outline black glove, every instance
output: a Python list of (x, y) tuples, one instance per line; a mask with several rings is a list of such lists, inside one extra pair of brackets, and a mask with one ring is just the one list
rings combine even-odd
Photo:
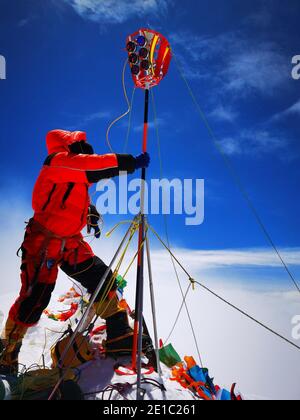
[(94, 232), (94, 235), (98, 240), (101, 236), (101, 231), (99, 225), (100, 215), (94, 205), (90, 205), (89, 208), (87, 222), (87, 228), (88, 234), (90, 234), (93, 228)]
[(148, 168), (150, 164), (150, 156), (148, 153), (144, 153), (134, 158), (136, 159), (135, 168), (136, 169)]

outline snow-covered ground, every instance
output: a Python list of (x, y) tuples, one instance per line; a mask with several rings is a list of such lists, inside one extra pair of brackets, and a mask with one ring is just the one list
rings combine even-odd
[[(136, 400), (136, 395), (137, 389), (136, 384), (137, 376), (121, 376), (115, 373), (114, 367), (116, 364), (116, 360), (109, 358), (104, 358), (101, 354), (96, 352), (95, 359), (85, 364), (80, 367), (80, 379), (79, 384), (83, 392), (88, 400), (103, 399), (121, 400), (125, 399), (115, 390), (111, 396), (109, 391), (103, 395), (101, 392), (109, 385), (122, 384), (131, 384), (125, 394), (125, 398), (129, 400)], [(24, 342), (20, 357), (20, 364), (29, 368), (32, 366), (34, 370), (37, 364), (42, 367), (43, 362), (47, 367), (51, 367), (51, 362), (50, 351), (51, 347), (58, 339), (67, 328), (70, 321), (74, 325), (75, 316), (67, 322), (59, 322), (48, 319), (44, 314), (39, 325), (29, 330)], [(143, 387), (146, 391), (145, 400), (194, 400), (196, 399), (190, 391), (184, 389), (176, 382), (170, 380), (171, 372), (168, 368), (162, 365), (162, 374), (160, 375), (155, 372), (149, 375), (145, 375), (144, 378), (154, 380), (165, 387), (167, 391), (163, 391), (156, 386), (151, 384), (143, 384)], [(13, 296), (4, 294), (1, 298), (0, 324), (4, 319)], [(54, 312), (66, 309), (69, 301), (64, 302), (66, 306), (58, 302), (58, 296), (53, 296), (51, 308)], [(129, 358), (124, 357), (117, 360), (118, 362), (125, 366), (131, 362)], [(95, 338), (94, 348), (102, 338), (106, 338), (104, 333), (104, 337)]]
[[(232, 383), (237, 382), (238, 388), (247, 399), (300, 399), (299, 379), (300, 375), (299, 352), (295, 350), (242, 317), (219, 304), (209, 296), (203, 294), (198, 290), (189, 297), (189, 303), (205, 365), (209, 368), (211, 375), (219, 386), (229, 389)], [(42, 353), (46, 353), (46, 363), (50, 362), (49, 351), (47, 351), (58, 338), (57, 332), (64, 331), (66, 326), (43, 317), (39, 325), (29, 331), (22, 350), (20, 361), (27, 366), (42, 362)], [(263, 308), (265, 304), (272, 308), (271, 318), (268, 324), (272, 325), (272, 319), (279, 320), (282, 316), (281, 308), (290, 309), (294, 302), (293, 294), (263, 294), (250, 291), (246, 293), (232, 289), (228, 293), (232, 301), (246, 308), (249, 307), (250, 313), (256, 313), (256, 308)], [(108, 359), (96, 361), (83, 372), (81, 383), (86, 393), (101, 389), (114, 382), (131, 381), (129, 377), (120, 378), (113, 375), (112, 362)], [(157, 297), (160, 338), (166, 338), (174, 321), (180, 302), (179, 297), (168, 304), (168, 309), (164, 308), (164, 301), (168, 293), (168, 285), (161, 283)], [(171, 340), (181, 357), (193, 355), (197, 359), (197, 355), (184, 313)], [(184, 390), (177, 384), (169, 380), (169, 372), (164, 371), (164, 380), (167, 384), (168, 393), (164, 396), (157, 390), (152, 390), (156, 399), (167, 398), (188, 400), (192, 397), (190, 393)], [(1, 325), (17, 292), (0, 294), (0, 323)], [(56, 292), (50, 304), (52, 310), (58, 309), (57, 299), (60, 293), (68, 291), (71, 284), (61, 275)], [(151, 315), (148, 301), (146, 298), (146, 318), (151, 326)], [(134, 296), (133, 285), (129, 285), (127, 296)], [(135, 398), (135, 391), (127, 397)], [(224, 295), (224, 290), (216, 289)], [(281, 328), (284, 333), (284, 323)], [(153, 378), (158, 380), (157, 374)], [(267, 313), (262, 312), (261, 317)], [(201, 306), (198, 305), (201, 298)]]
[[(197, 287), (195, 291), (191, 292), (187, 300), (194, 325), (204, 365), (209, 368), (210, 374), (218, 385), (228, 389), (235, 381), (244, 395), (251, 399), (300, 399), (300, 352), (273, 336)], [(270, 278), (268, 284), (246, 284), (236, 280), (230, 281), (231, 269), (221, 268), (218, 272), (206, 270), (204, 262), (206, 258), (180, 249), (173, 250), (196, 278), (205, 283), (218, 293), (292, 340), (292, 318), (300, 314), (299, 303), (299, 296), (290, 289), (282, 287), (272, 283)], [(152, 253), (158, 321), (159, 337), (165, 340), (171, 329), (182, 301), (168, 256), (160, 249), (155, 246), (153, 241), (154, 248)], [(23, 233), (20, 229), (21, 221), (15, 229), (10, 223), (2, 236), (0, 295), (0, 325), (18, 293), (19, 285), (19, 268), (20, 262), (15, 255), (15, 250), (21, 242)], [(21, 361), (28, 366), (41, 361), (41, 357), (45, 343), (45, 327), (55, 330), (64, 329), (62, 325), (44, 317), (38, 327), (30, 330), (21, 353)], [(171, 341), (181, 357), (194, 356), (197, 360), (197, 354), (185, 312), (183, 311)], [(110, 261), (119, 240), (118, 233), (110, 239), (103, 238), (93, 242), (94, 251), (106, 261)], [(58, 296), (68, 290), (72, 286), (64, 275), (60, 274), (50, 308), (55, 309)], [(128, 284), (125, 295), (130, 305), (134, 306), (135, 288), (135, 269), (127, 276)], [(151, 329), (151, 313), (149, 301), (149, 293), (145, 288), (145, 317)], [(96, 381), (102, 377), (101, 369), (106, 369), (102, 361), (97, 361), (95, 366), (91, 370), (100, 374), (96, 376)], [(47, 331), (46, 349), (56, 340), (57, 334)], [(183, 275), (182, 284), (184, 288), (189, 284)], [(265, 268), (256, 268), (264, 275)], [(248, 269), (241, 267), (243, 276)], [(179, 395), (187, 398), (180, 388)], [(20, 220), (18, 215), (11, 220)], [(128, 258), (123, 266), (127, 268)], [(99, 386), (105, 385), (100, 381)], [(284, 273), (280, 273), (284, 279)]]
[[(133, 386), (126, 395), (127, 400), (136, 400), (136, 395), (137, 391), (136, 386), (136, 376), (120, 376), (114, 373), (114, 366), (116, 362), (111, 358), (104, 360), (100, 360), (89, 363), (82, 369), (82, 376), (79, 383), (84, 393), (91, 393), (103, 390), (109, 384), (120, 384), (131, 383)], [(145, 400), (194, 400), (196, 399), (191, 392), (187, 391), (176, 382), (170, 380), (170, 370), (164, 367), (163, 369), (162, 376), (160, 376), (156, 373), (145, 376), (145, 378), (154, 380), (165, 386), (166, 392), (161, 390), (157, 387), (150, 384), (143, 384), (142, 388), (147, 391), (145, 395)], [(125, 399), (117, 392), (113, 392), (113, 400), (120, 400)], [(88, 399), (102, 399), (102, 394), (95, 393), (95, 395), (91, 395)], [(128, 364), (129, 360), (124, 358), (120, 360), (121, 363)], [(103, 395), (105, 400), (109, 397), (109, 392)]]

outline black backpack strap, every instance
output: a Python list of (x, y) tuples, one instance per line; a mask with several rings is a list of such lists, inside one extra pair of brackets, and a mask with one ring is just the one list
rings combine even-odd
[(61, 207), (62, 209), (66, 209), (66, 202), (71, 194), (71, 193), (75, 186), (75, 183), (70, 182), (68, 185), (67, 189), (64, 195), (62, 200)]
[(54, 184), (51, 191), (50, 192), (47, 200), (42, 209), (42, 211), (45, 211), (50, 203), (53, 195), (57, 187), (57, 184)]
[(53, 159), (56, 155), (58, 153), (54, 153), (50, 155), (49, 155), (46, 159), (44, 163), (44, 166), (50, 166)]

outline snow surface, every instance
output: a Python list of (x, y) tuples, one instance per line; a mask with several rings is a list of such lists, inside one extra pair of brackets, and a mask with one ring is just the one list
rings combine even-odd
[[(188, 302), (204, 364), (220, 386), (228, 389), (233, 382), (237, 382), (239, 388), (248, 399), (285, 400), (300, 400), (299, 380), (300, 376), (299, 352), (231, 309), (196, 286), (196, 290), (189, 295)], [(292, 340), (292, 320), (299, 312), (299, 295), (288, 287), (278, 285), (267, 275), (265, 267), (259, 270), (267, 279), (260, 284), (239, 280), (239, 270), (230, 269), (214, 270), (205, 270), (199, 262), (199, 254), (175, 247), (174, 252), (180, 261), (184, 261), (187, 267), (191, 269), (193, 277), (199, 280), (230, 301)], [(16, 249), (23, 239), (23, 220), (27, 210), (22, 207), (5, 202), (8, 206), (5, 212), (18, 210), (7, 222), (7, 230), (2, 233), (0, 297), (0, 326), (19, 291), (20, 283), (19, 270), (20, 262), (15, 253)], [(167, 339), (182, 302), (168, 254), (156, 247), (153, 239), (152, 248), (153, 272), (155, 287), (159, 338)], [(45, 341), (44, 326), (55, 330), (64, 329), (62, 325), (43, 318), (38, 329), (30, 330), (21, 354), (21, 361), (28, 365), (40, 361)], [(191, 355), (197, 358), (197, 353), (185, 311), (183, 311), (171, 340), (175, 348), (182, 357)], [(101, 241), (93, 241), (94, 252), (107, 262), (111, 260), (120, 237), (117, 233), (109, 239), (103, 237)], [(57, 297), (70, 289), (70, 282), (60, 273), (50, 308), (55, 309)], [(134, 268), (127, 277), (128, 285), (126, 296), (130, 305), (134, 306), (136, 275)], [(145, 316), (152, 334), (149, 293), (146, 288), (145, 299)], [(47, 347), (57, 338), (47, 331)], [(134, 253), (130, 253), (124, 264), (124, 268), (128, 265)], [(183, 275), (181, 278), (183, 287), (189, 284)], [(248, 269), (243, 266), (241, 274), (242, 279)]]
[[(124, 384), (128, 383), (134, 385), (125, 396), (126, 400), (136, 400), (136, 376), (121, 376), (115, 373), (114, 368), (117, 362), (126, 365), (130, 364), (130, 358), (126, 357), (119, 358), (118, 361), (112, 358), (105, 358), (97, 351), (94, 360), (80, 367), (80, 377), (79, 384), (84, 394), (92, 394), (85, 397), (89, 400), (108, 399), (110, 395), (109, 392), (104, 395), (100, 392), (110, 385), (117, 384)], [(43, 315), (39, 325), (30, 329), (24, 341), (20, 357), (20, 364), (24, 365), (28, 368), (38, 365), (42, 367), (43, 363), (50, 369), (51, 365), (50, 348), (67, 328), (69, 322), (75, 325), (75, 318), (81, 314), (77, 313), (70, 321), (66, 322), (57, 322), (50, 319)], [(164, 385), (167, 391), (162, 391), (158, 388), (148, 384), (142, 386), (146, 391), (145, 400), (193, 400), (198, 399), (189, 391), (184, 389), (177, 383), (170, 380), (171, 372), (168, 368), (162, 365), (162, 375), (155, 373), (143, 377), (154, 380)], [(1, 325), (9, 308), (9, 304), (12, 300), (12, 296), (6, 295), (1, 298), (0, 325)], [(71, 302), (58, 303), (58, 296), (53, 296), (50, 307), (53, 312), (66, 309)], [(101, 337), (95, 337), (93, 345), (94, 349), (105, 338), (105, 334)], [(113, 392), (111, 400), (122, 400), (124, 399), (119, 393)], [(100, 320), (97, 326), (101, 325), (103, 321)], [(147, 359), (143, 360), (146, 364)]]
[[(79, 383), (84, 393), (90, 393), (98, 390), (100, 391), (110, 384), (125, 383), (129, 383), (134, 385), (130, 392), (126, 395), (126, 399), (131, 400), (136, 400), (136, 376), (120, 376), (114, 373), (115, 360), (109, 358), (105, 360), (100, 360), (89, 363), (82, 368), (82, 377)], [(163, 368), (163, 372), (161, 377), (156, 373), (144, 377), (148, 379), (153, 379), (164, 385), (167, 391), (165, 392), (151, 385), (143, 385), (142, 388), (146, 390), (145, 400), (194, 400), (196, 399), (191, 392), (188, 391), (183, 388), (177, 383), (170, 380), (170, 372), (168, 368)], [(114, 391), (112, 399), (115, 400), (123, 400), (122, 396)], [(87, 397), (87, 399), (102, 399), (102, 394), (96, 394), (93, 396)], [(117, 361), (121, 363), (128, 364), (130, 359), (124, 358)], [(110, 393), (106, 393), (103, 399), (108, 399)]]
[[(285, 400), (300, 400), (300, 388), (299, 383), (300, 373), (299, 352), (197, 287), (187, 300), (204, 364), (220, 386), (227, 388), (234, 382), (248, 399)], [(204, 283), (222, 296), (284, 335), (299, 344), (292, 335), (294, 317), (300, 315), (299, 302), (299, 294), (293, 290), (283, 271), (278, 268), (277, 277), (274, 278), (274, 271), (263, 265), (261, 256), (249, 249), (245, 262), (244, 250), (232, 261), (233, 256), (230, 251), (231, 266), (227, 266), (228, 252), (223, 253), (212, 251), (204, 256), (193, 250), (185, 248), (185, 244), (173, 244), (174, 254), (185, 264), (194, 278)], [(33, 210), (23, 203), (29, 202), (23, 198), (19, 180), (18, 184), (11, 185), (7, 190), (6, 199), (0, 204), (0, 213), (5, 223), (2, 228), (0, 241), (1, 247), (0, 263), (1, 267), (0, 294), (0, 327), (20, 288), (19, 260), (16, 255), (16, 250), (23, 240), (23, 232), (24, 220), (28, 220)], [(151, 244), (159, 336), (164, 339), (168, 337), (182, 301), (176, 281), (169, 255), (151, 238)], [(29, 365), (41, 359), (45, 339), (44, 326), (54, 329), (64, 329), (61, 325), (43, 318), (40, 325), (41, 329), (30, 331), (21, 354), (21, 361)], [(197, 358), (197, 353), (185, 311), (183, 312), (171, 339), (174, 346), (182, 357), (191, 355)], [(94, 241), (92, 245), (95, 253), (107, 262), (111, 260), (121, 239), (120, 233), (116, 232), (110, 239), (104, 237), (99, 241)], [(128, 286), (126, 292), (126, 298), (131, 306), (134, 306), (136, 278), (136, 273), (134, 267), (127, 276)], [(58, 295), (67, 291), (70, 287), (70, 283), (61, 272), (50, 307), (54, 309)], [(147, 285), (145, 296), (145, 316), (152, 334), (151, 309)], [(123, 263), (126, 268), (136, 250), (137, 243), (133, 243), (131, 250)], [(47, 331), (47, 349), (56, 336)], [(182, 286), (187, 288), (188, 284), (185, 276), (181, 276)], [(207, 257), (212, 266), (207, 268)], [(250, 269), (253, 257), (255, 265)], [(211, 254), (216, 256), (212, 261)]]

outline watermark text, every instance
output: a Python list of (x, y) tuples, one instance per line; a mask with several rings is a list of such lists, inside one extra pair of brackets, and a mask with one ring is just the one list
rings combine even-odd
[(139, 214), (141, 207), (141, 189), (144, 188), (145, 194), (145, 200), (143, 206), (145, 215), (185, 215), (185, 224), (188, 226), (200, 226), (204, 221), (204, 192), (205, 182), (201, 179), (175, 179), (171, 180), (165, 179), (151, 179), (151, 181), (142, 183), (141, 179), (134, 179), (129, 181), (125, 172), (117, 181), (112, 179), (99, 182), (96, 188), (99, 195), (97, 202), (97, 209), (103, 215), (135, 215)]
[(292, 322), (293, 327), (292, 332), (292, 336), (294, 340), (300, 340), (300, 315), (297, 315), (293, 317)]
[(292, 71), (292, 78), (295, 80), (299, 80), (300, 78), (300, 55), (295, 55), (292, 59), (292, 64), (294, 65)]
[(5, 80), (6, 78), (6, 60), (4, 56), (0, 55), (0, 80)]

